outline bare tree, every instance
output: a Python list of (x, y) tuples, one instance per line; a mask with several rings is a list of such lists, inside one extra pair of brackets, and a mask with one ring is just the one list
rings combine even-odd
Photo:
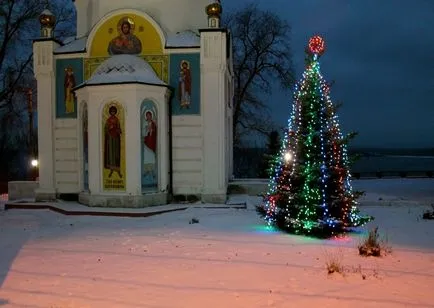
[(38, 18), (42, 11), (48, 7), (57, 17), (55, 36), (60, 40), (69, 35), (74, 35), (73, 17), (75, 13), (71, 1), (61, 0), (42, 1), (38, 0), (0, 0), (0, 129), (0, 161), (6, 162), (5, 166), (0, 164), (1, 170), (11, 169), (11, 160), (17, 156), (17, 152), (22, 151), (25, 145), (35, 147), (31, 143), (37, 140), (29, 141), (27, 136), (29, 132), (28, 99), (29, 92), (35, 99), (36, 91), (32, 68), (32, 41), (39, 37), (39, 23)]
[[(36, 19), (42, 7), (38, 1), (11, 1), (9, 0), (0, 2), (0, 95), (0, 109), (5, 107), (6, 104), (10, 104), (16, 88), (23, 77), (29, 69), (32, 58), (31, 47), (26, 40), (34, 27)], [(22, 52), (17, 52), (19, 50)]]
[(38, 0), (6, 0), (0, 2), (0, 109), (4, 108), (13, 101), (13, 97), (21, 88), (30, 86), (22, 83), (30, 79), (25, 75), (32, 75), (32, 40), (39, 36), (39, 30), (38, 17), (45, 8), (49, 8), (57, 16), (56, 30), (55, 32), (56, 38), (61, 39), (69, 35), (75, 35), (74, 27), (72, 26), (74, 13), (72, 5), (67, 5), (71, 1), (61, 0), (42, 1)]
[(240, 10), (229, 15), (224, 22), (231, 31), (233, 43), (233, 53), (235, 84), (234, 111), (234, 138), (235, 144), (239, 144), (243, 136), (254, 132), (266, 135), (275, 127), (270, 117), (269, 109), (262, 94), (269, 95), (276, 84), (286, 88), (292, 85), (294, 80), (292, 57), (290, 46), (290, 25), (274, 13), (260, 10), (256, 5), (250, 4)]

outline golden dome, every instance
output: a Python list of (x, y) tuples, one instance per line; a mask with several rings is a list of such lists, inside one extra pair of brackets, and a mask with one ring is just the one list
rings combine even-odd
[(56, 20), (56, 17), (48, 10), (44, 10), (39, 17), (39, 21), (41, 25), (41, 26), (45, 27), (54, 28)]
[(222, 7), (220, 3), (219, 2), (215, 2), (211, 4), (210, 3), (207, 7), (206, 5), (206, 12), (209, 17), (219, 17), (222, 13)]

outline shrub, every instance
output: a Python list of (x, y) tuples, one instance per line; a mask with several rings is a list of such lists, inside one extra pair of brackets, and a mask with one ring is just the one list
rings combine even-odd
[(342, 251), (340, 249), (338, 252), (334, 253), (327, 252), (326, 255), (326, 260), (325, 264), (327, 272), (329, 275), (335, 273), (339, 273), (343, 275), (344, 273), (344, 266), (342, 265), (343, 255)]
[(386, 254), (391, 252), (391, 248), (387, 244), (387, 239), (381, 239), (378, 231), (378, 227), (376, 227), (369, 231), (368, 235), (362, 242), (358, 247), (359, 254), (363, 256), (374, 256), (379, 257)]

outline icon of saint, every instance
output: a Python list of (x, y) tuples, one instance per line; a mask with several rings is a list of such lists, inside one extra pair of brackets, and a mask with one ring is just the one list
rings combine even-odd
[(110, 170), (109, 179), (115, 171), (120, 176), (118, 177), (122, 178), (121, 169), (121, 134), (122, 134), (120, 122), (117, 116), (117, 109), (114, 105), (109, 108), (109, 116), (105, 123), (104, 140), (104, 168)]
[(146, 175), (151, 175), (155, 181), (156, 154), (157, 144), (157, 125), (153, 117), (153, 113), (149, 110), (145, 112), (145, 121), (143, 128), (142, 134), (144, 137), (143, 142), (143, 170)]
[(184, 60), (181, 63), (180, 73), (178, 87), (178, 99), (180, 103), (181, 108), (189, 108), (191, 103), (191, 74), (189, 62), (188, 62)]
[(75, 95), (73, 91), (73, 89), (76, 85), (74, 74), (72, 67), (69, 67), (65, 69), (64, 85), (64, 95), (65, 113), (67, 114), (74, 113), (75, 109)]

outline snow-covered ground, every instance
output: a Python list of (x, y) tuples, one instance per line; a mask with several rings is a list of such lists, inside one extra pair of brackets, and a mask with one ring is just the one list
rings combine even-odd
[[(424, 179), (398, 180), (367, 180), (355, 182), (355, 187), (367, 191), (367, 196), (362, 199), (361, 211), (377, 218), (360, 232), (332, 240), (319, 240), (275, 232), (267, 229), (252, 207), (260, 200), (251, 196), (248, 210), (222, 209), (192, 209), (145, 218), (69, 217), (47, 211), (12, 210), (0, 213), (0, 306), (13, 307), (75, 308), (80, 307), (147, 307), (151, 308), (236, 307), (248, 308), (259, 307), (434, 307), (434, 222), (420, 219), (421, 214), (434, 202), (434, 180)], [(365, 258), (359, 256), (356, 247), (368, 229), (377, 226), (387, 237), (393, 253), (381, 258)], [(325, 268), (326, 260), (337, 257), (347, 272), (344, 276), (339, 274), (328, 275)], [(189, 224), (191, 218), (198, 218), (199, 224)]]

